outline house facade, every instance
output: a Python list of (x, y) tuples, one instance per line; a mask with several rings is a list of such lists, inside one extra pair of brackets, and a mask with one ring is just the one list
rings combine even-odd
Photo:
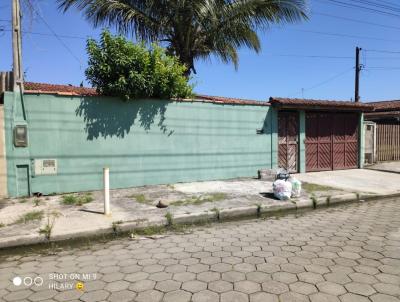
[(366, 140), (371, 141), (369, 150), (365, 150), (366, 154), (370, 157), (369, 163), (392, 161), (400, 161), (400, 100), (394, 100), (390, 101), (370, 102), (374, 107), (374, 111), (366, 113), (365, 116)]
[[(143, 100), (125, 101), (115, 98), (100, 96), (92, 89), (60, 85), (25, 83), (25, 91), (23, 95), (7, 91), (1, 96), (0, 119), (0, 143), (3, 134), (3, 144), (0, 148), (0, 195), (13, 197), (30, 195), (36, 193), (48, 194), (95, 190), (102, 189), (102, 171), (104, 167), (110, 167), (110, 187), (114, 189), (145, 185), (245, 177), (255, 177), (259, 169), (287, 168), (293, 172), (300, 172), (363, 167), (363, 138), (362, 131), (363, 111), (371, 110), (368, 105), (355, 103), (271, 98), (269, 102), (206, 96), (198, 96), (190, 100)], [(345, 127), (335, 127), (338, 122)]]

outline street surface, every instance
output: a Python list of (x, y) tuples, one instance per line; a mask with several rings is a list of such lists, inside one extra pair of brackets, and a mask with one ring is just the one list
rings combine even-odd
[(373, 302), (400, 301), (400, 200), (381, 200), (307, 212), (301, 215), (290, 215), (274, 218), (251, 220), (217, 224), (207, 227), (197, 227), (187, 234), (170, 234), (160, 238), (137, 240), (126, 238), (91, 245), (89, 249), (81, 247), (61, 251), (55, 255), (45, 255), (37, 253), (22, 256), (17, 254), (6, 256), (0, 259), (0, 300), (9, 301), (139, 301), (143, 302), (160, 301), (178, 302), (182, 301), (261, 302), (276, 301)]

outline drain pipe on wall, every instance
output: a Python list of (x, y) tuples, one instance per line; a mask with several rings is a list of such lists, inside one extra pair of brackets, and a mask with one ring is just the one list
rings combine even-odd
[(109, 184), (109, 169), (110, 168), (107, 167), (103, 168), (103, 173), (104, 191), (104, 215), (109, 216), (111, 215), (110, 207), (110, 203)]

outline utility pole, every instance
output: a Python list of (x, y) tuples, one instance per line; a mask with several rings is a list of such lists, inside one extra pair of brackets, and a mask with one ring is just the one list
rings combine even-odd
[(360, 64), (360, 52), (362, 49), (363, 48), (356, 47), (356, 57), (355, 76), (355, 97), (354, 101), (357, 102), (359, 102), (360, 98), (359, 93), (359, 88), (360, 72), (362, 68), (362, 67)]
[(22, 60), (22, 56), (21, 33), (21, 19), (20, 0), (12, 0), (12, 36), (13, 58), (13, 90), (22, 93), (23, 91), (23, 81)]

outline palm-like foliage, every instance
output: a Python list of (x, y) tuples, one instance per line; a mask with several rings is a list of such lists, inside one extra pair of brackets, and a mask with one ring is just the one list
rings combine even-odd
[(57, 0), (60, 8), (66, 11), (73, 7), (77, 7), (94, 26), (115, 26), (120, 33), (127, 34), (134, 34), (137, 38), (148, 42), (161, 41), (166, 42), (171, 53), (177, 55), (180, 61), (188, 66), (188, 75), (192, 70), (195, 74), (194, 60), (200, 58), (208, 58), (212, 53), (225, 62), (232, 62), (237, 68), (238, 62), (238, 55), (237, 50), (242, 47), (247, 47), (257, 52), (260, 52), (260, 42), (257, 32), (267, 29), (271, 24), (291, 23), (307, 19), (306, 10), (306, 0)]

